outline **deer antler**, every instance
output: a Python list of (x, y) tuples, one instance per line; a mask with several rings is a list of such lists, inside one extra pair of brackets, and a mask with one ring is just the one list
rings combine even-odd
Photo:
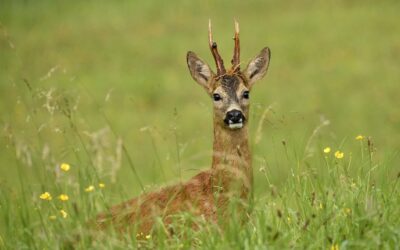
[(224, 66), (223, 60), (219, 54), (219, 53), (217, 49), (217, 43), (215, 42), (213, 42), (212, 35), (211, 24), (211, 20), (209, 20), (209, 34), (208, 32), (209, 40), (209, 45), (210, 49), (215, 61), (217, 69), (217, 76), (220, 76), (226, 73), (226, 70)]
[(234, 72), (241, 70), (240, 69), (240, 50), (239, 31), (239, 24), (236, 20), (234, 21), (235, 25), (235, 29), (234, 42), (235, 43), (234, 48), (234, 52), (232, 61), (232, 68)]

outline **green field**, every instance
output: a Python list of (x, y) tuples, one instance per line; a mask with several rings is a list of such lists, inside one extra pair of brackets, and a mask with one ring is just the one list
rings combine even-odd
[[(400, 243), (400, 29), (399, 21), (400, 2), (394, 0), (310, 1), (75, 1), (3, 1), (0, 7), (0, 249), (58, 249), (76, 232), (83, 235), (76, 248), (109, 249), (146, 248), (267, 249), (297, 248), (338, 249), (399, 249)], [(272, 56), (268, 75), (253, 88), (251, 95), (250, 131), (255, 179), (255, 206), (247, 224), (241, 226), (233, 223), (224, 231), (208, 224), (196, 232), (188, 228), (179, 228), (183, 235), (169, 237), (157, 231), (156, 236), (139, 242), (133, 237), (111, 232), (105, 240), (91, 241), (84, 224), (106, 207), (162, 186), (188, 179), (203, 169), (210, 168), (212, 149), (212, 103), (204, 91), (192, 80), (186, 65), (186, 52), (192, 50), (214, 67), (207, 39), (208, 18), (213, 20), (214, 37), (226, 62), (231, 59), (233, 46), (234, 17), (241, 23), (241, 61), (244, 65), (265, 46), (271, 47)], [(39, 196), (46, 191), (53, 195), (52, 201), (41, 200)], [(70, 163), (71, 169), (67, 173), (59, 169), (62, 163)], [(68, 194), (69, 200), (63, 202), (56, 198), (60, 194)], [(334, 155), (336, 151), (343, 151), (344, 157), (338, 160)], [(91, 184), (96, 188), (91, 192), (84, 192)], [(331, 153), (322, 152), (325, 147), (331, 147)], [(64, 219), (59, 210), (64, 210), (68, 215)]]

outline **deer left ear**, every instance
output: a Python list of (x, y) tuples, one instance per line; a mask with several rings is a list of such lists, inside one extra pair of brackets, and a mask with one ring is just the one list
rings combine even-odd
[(269, 47), (264, 47), (257, 56), (250, 61), (247, 67), (243, 72), (248, 81), (249, 87), (252, 87), (255, 82), (263, 78), (267, 72), (270, 60), (270, 57), (271, 53)]
[(215, 75), (207, 64), (201, 59), (193, 52), (189, 51), (187, 54), (187, 62), (192, 78), (209, 92), (211, 91), (211, 85), (212, 79)]

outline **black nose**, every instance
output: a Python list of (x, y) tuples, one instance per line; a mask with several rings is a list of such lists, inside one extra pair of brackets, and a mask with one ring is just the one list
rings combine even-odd
[(232, 110), (226, 113), (225, 123), (229, 125), (229, 124), (242, 123), (244, 122), (245, 118), (242, 112), (238, 110)]

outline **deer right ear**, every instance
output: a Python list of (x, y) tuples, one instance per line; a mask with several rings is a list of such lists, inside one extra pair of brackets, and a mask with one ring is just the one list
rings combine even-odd
[(265, 46), (256, 57), (251, 60), (247, 67), (243, 72), (246, 77), (248, 81), (249, 86), (252, 87), (255, 82), (263, 78), (267, 72), (270, 60), (270, 57), (271, 53), (269, 48)]
[(193, 52), (189, 51), (187, 54), (187, 62), (192, 78), (209, 92), (211, 91), (211, 85), (212, 79), (215, 75), (207, 64), (202, 60)]

